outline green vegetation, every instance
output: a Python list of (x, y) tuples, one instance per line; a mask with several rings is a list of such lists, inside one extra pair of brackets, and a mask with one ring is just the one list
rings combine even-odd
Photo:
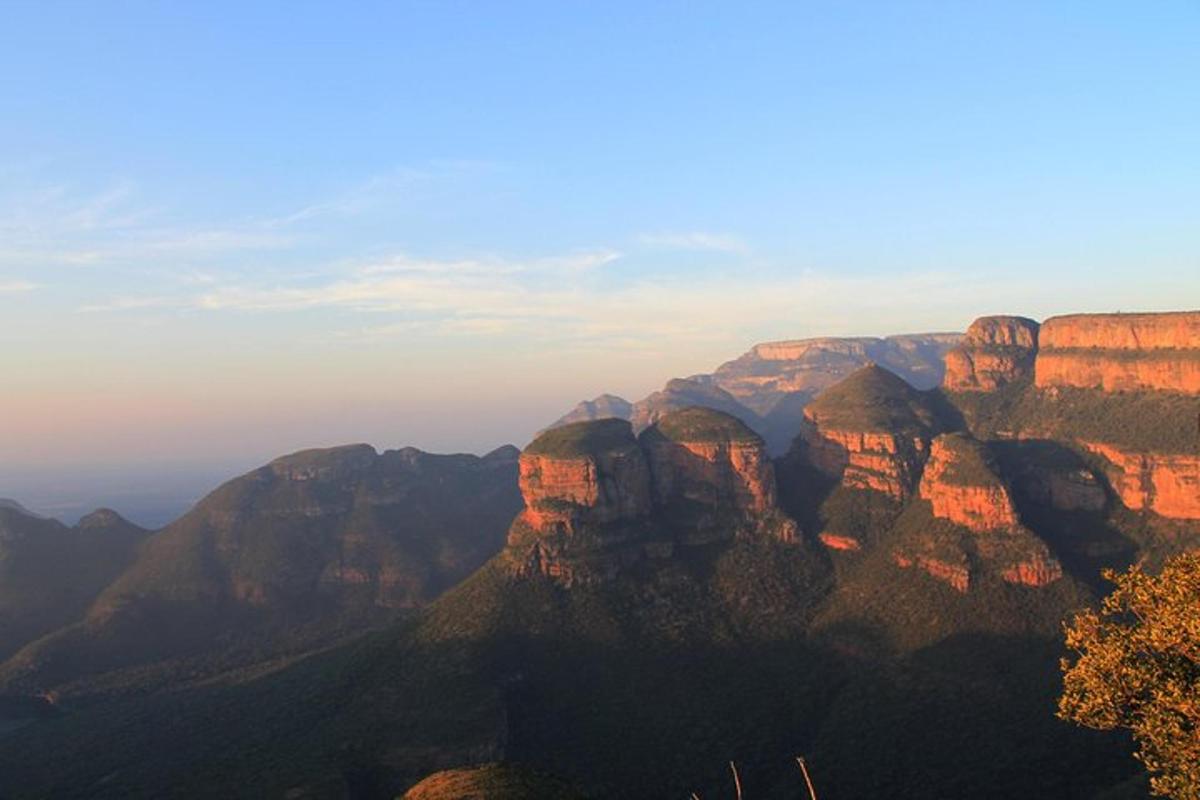
[(609, 452), (626, 450), (638, 446), (629, 421), (612, 418), (572, 423), (545, 431), (525, 448), (525, 453), (560, 458), (594, 455)]
[(1105, 600), (1098, 612), (1088, 610), (1078, 614), (1066, 632), (1066, 643), (1076, 654), (1074, 660), (1063, 659), (1064, 686), (1058, 709), (1061, 717), (1102, 731), (1120, 728), (1131, 731), (1138, 747), (1136, 755), (1149, 772), (1153, 793), (1181, 800), (1200, 799), (1200, 552), (1189, 552), (1169, 560), (1160, 574), (1152, 577), (1136, 565), (1124, 574), (1106, 573), (1117, 586)]
[(824, 428), (887, 432), (901, 434), (923, 431), (936, 427), (934, 414), (924, 395), (916, 390), (896, 375), (878, 366), (872, 365), (860, 369), (820, 394), (808, 407), (808, 414), (816, 420), (818, 425)]
[(762, 439), (742, 422), (738, 419), (726, 413), (712, 409), (699, 407), (691, 407), (670, 412), (657, 420), (653, 427), (668, 439), (675, 441), (702, 442), (728, 442), (761, 443)]
[(1071, 441), (1100, 441), (1134, 451), (1165, 453), (1193, 453), (1200, 450), (1200, 398), (1165, 392), (1109, 392), (1063, 387), (1040, 390), (1025, 380), (992, 392), (965, 392), (950, 395), (951, 400), (962, 412), (972, 431), (979, 439), (1010, 438), (1018, 434)]
[(985, 445), (967, 434), (959, 433), (944, 434), (937, 440), (946, 450), (948, 463), (940, 479), (949, 484), (964, 486), (982, 486), (997, 485), (1001, 483), (995, 463)]

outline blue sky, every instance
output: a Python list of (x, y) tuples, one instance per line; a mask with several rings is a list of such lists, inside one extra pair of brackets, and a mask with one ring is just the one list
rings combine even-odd
[(0, 461), (14, 465), (143, 464), (170, 461), (246, 464), (304, 446), (356, 441), (476, 452), (527, 436), (577, 400), (610, 390), (636, 399), (672, 376), (708, 370), (764, 339), (963, 328), (978, 314), (1200, 308), (1200, 6), (1193, 2), (983, 3), (96, 3), (8, 2), (0, 35), (0, 371), (0, 417), (15, 425), (0, 444)]

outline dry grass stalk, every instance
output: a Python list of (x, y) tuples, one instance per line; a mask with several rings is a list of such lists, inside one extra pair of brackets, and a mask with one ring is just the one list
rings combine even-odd
[(796, 760), (804, 777), (811, 800), (817, 800), (817, 798), (814, 787), (807, 769), (805, 759), (801, 756), (797, 756)]
[(736, 796), (737, 800), (742, 800), (743, 796), (742, 787), (739, 774), (733, 761), (730, 761), (730, 767), (733, 774), (734, 782), (735, 782)]

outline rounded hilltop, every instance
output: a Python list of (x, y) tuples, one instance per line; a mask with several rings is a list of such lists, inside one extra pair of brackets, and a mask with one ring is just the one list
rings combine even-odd
[(401, 796), (400, 800), (526, 800), (533, 797), (542, 800), (579, 800), (582, 796), (560, 780), (528, 769), (506, 764), (488, 764), (475, 767), (446, 770), (428, 776)]
[(931, 458), (944, 466), (938, 472), (938, 479), (949, 484), (973, 486), (990, 486), (1003, 484), (998, 473), (998, 468), (984, 444), (968, 434), (960, 432), (953, 432), (940, 435), (933, 441)]
[(655, 422), (652, 429), (669, 440), (681, 442), (724, 442), (761, 443), (762, 439), (739, 419), (727, 413), (709, 408), (693, 406), (666, 413)]
[(574, 458), (622, 451), (637, 447), (631, 424), (626, 420), (608, 418), (572, 423), (545, 431), (535, 438), (524, 450), (524, 454), (558, 458)]
[(836, 430), (877, 431), (891, 433), (909, 432), (931, 427), (934, 419), (925, 397), (897, 375), (875, 364), (870, 364), (857, 370), (840, 382), (821, 393), (806, 409), (805, 415), (823, 429)]

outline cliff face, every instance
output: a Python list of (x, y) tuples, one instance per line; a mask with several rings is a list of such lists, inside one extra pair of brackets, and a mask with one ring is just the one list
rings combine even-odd
[(943, 386), (950, 391), (991, 391), (1024, 378), (1033, 373), (1038, 344), (1039, 324), (1024, 317), (1004, 316), (991, 316), (978, 319), (969, 327), (962, 343), (946, 353)]
[(980, 444), (960, 435), (947, 434), (938, 437), (933, 441), (919, 488), (919, 497), (930, 502), (934, 516), (948, 520), (975, 532), (988, 531), (1018, 525), (1017, 513), (1007, 488), (986, 462)]
[(1124, 450), (1113, 445), (1099, 442), (1081, 442), (1085, 448), (1103, 458), (1104, 470), (1109, 483), (1124, 505), (1130, 509), (1151, 511), (1165, 517), (1179, 519), (1200, 519), (1200, 456), (1192, 455), (1141, 453)]
[(1036, 385), (1045, 388), (1058, 386), (1098, 389), (1108, 392), (1136, 390), (1157, 390), (1200, 395), (1200, 311), (1150, 314), (1073, 315), (1053, 318), (1045, 322), (1041, 330), (1040, 347), (1036, 362)]
[(1011, 495), (983, 444), (961, 433), (944, 434), (933, 440), (919, 489), (919, 499), (927, 501), (936, 525), (922, 522), (922, 508), (914, 507), (908, 510), (904, 533), (893, 557), (900, 567), (916, 567), (962, 591), (967, 591), (974, 575), (984, 572), (999, 575), (1004, 581), (1038, 587), (1062, 578), (1062, 568), (1043, 542), (1021, 524)]
[(639, 437), (649, 459), (656, 502), (664, 518), (675, 525), (683, 539), (691, 543), (732, 537), (749, 533), (765, 533), (786, 541), (795, 540), (797, 531), (795, 524), (778, 512), (774, 470), (762, 439), (734, 418), (705, 409), (693, 408), (669, 414)]
[(798, 443), (806, 460), (815, 468), (847, 487), (877, 491), (902, 501), (911, 494), (927, 454), (929, 437), (936, 426), (936, 420), (924, 397), (895, 375), (876, 365), (864, 368), (823, 394), (807, 408)]
[(518, 575), (544, 574), (566, 585), (610, 580), (625, 566), (644, 560), (670, 557), (676, 546), (728, 540), (741, 535), (764, 535), (791, 542), (797, 538), (796, 524), (777, 510), (774, 471), (761, 438), (734, 417), (706, 408), (689, 408), (667, 413), (635, 439), (630, 422), (612, 419), (577, 423), (545, 432), (520, 455), (520, 487), (527, 506), (510, 528), (508, 559)]
[(650, 485), (648, 464), (627, 421), (606, 420), (597, 422), (582, 422), (569, 426), (600, 426), (612, 429), (612, 440), (591, 450), (536, 450), (532, 447), (521, 455), (520, 479), (521, 495), (527, 505), (520, 518), (538, 535), (573, 535), (587, 529), (634, 522), (650, 513)]

